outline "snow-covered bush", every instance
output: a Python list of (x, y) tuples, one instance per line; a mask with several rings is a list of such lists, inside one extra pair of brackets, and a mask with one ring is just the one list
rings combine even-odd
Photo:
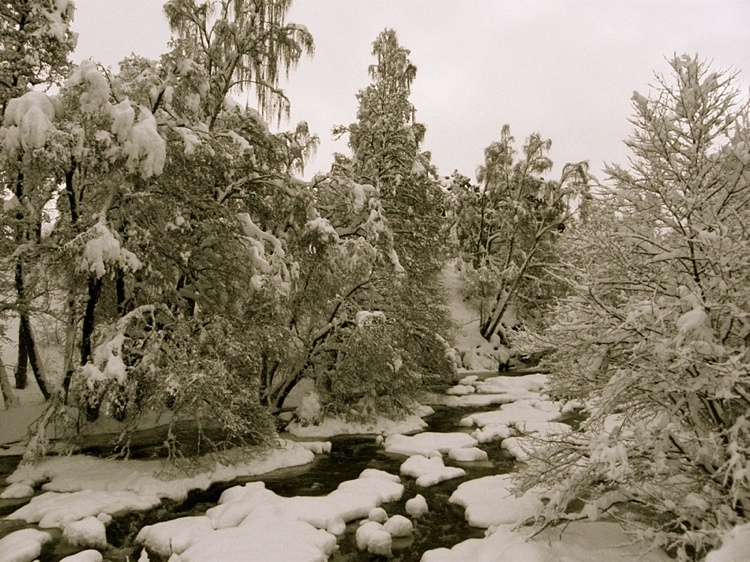
[(750, 193), (750, 160), (747, 100), (739, 98), (732, 74), (713, 72), (698, 58), (683, 56), (671, 60), (672, 77), (658, 76), (655, 90), (648, 96), (633, 94), (635, 133), (626, 141), (633, 153), (631, 170), (616, 166), (607, 169), (611, 181), (591, 205), (587, 220), (569, 232), (571, 294), (554, 311), (555, 321), (541, 341), (556, 350), (545, 362), (553, 374), (553, 392), (561, 397), (588, 400), (589, 417), (578, 432), (540, 453), (532, 463), (527, 485), (541, 481), (552, 488), (552, 500), (545, 508), (547, 518), (560, 516), (576, 496), (590, 503), (584, 513), (595, 514), (610, 490), (651, 507), (662, 525), (642, 530), (642, 535), (671, 550), (681, 559), (694, 558), (717, 544), (722, 531), (746, 521), (750, 495), (750, 419), (750, 378), (748, 345), (750, 302), (750, 238), (746, 226), (750, 216), (744, 202)]

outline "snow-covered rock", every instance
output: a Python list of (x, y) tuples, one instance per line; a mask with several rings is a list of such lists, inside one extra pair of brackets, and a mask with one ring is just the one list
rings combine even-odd
[(416, 484), (421, 487), (429, 487), (443, 481), (455, 478), (460, 478), (466, 474), (463, 469), (456, 467), (446, 467), (441, 457), (437, 456), (431, 458), (427, 458), (421, 455), (413, 455), (406, 460), (400, 467), (401, 474), (416, 478)]
[(416, 496), (408, 500), (405, 505), (406, 513), (415, 518), (418, 518), (425, 514), (429, 512), (429, 508), (425, 498), (421, 494), (417, 494)]
[(455, 448), (450, 450), (448, 455), (450, 459), (460, 462), (469, 462), (488, 461), (488, 453), (476, 447), (469, 447), (467, 448)]
[(368, 520), (377, 522), (383, 524), (388, 520), (388, 515), (386, 511), (381, 507), (378, 507), (371, 509), (368, 515)]
[(214, 529), (210, 519), (205, 516), (197, 516), (193, 517), (185, 517), (161, 522), (141, 528), (135, 539), (135, 543), (146, 546), (152, 552), (164, 557), (168, 557), (173, 553), (179, 554), (206, 535), (212, 533)]
[(411, 436), (397, 434), (387, 437), (384, 444), (386, 452), (407, 455), (421, 455), (425, 457), (429, 457), (435, 452), (444, 453), (448, 453), (451, 449), (465, 447), (474, 447), (478, 442), (468, 434), (459, 432), (448, 433), (424, 432)]
[(92, 516), (88, 516), (80, 520), (72, 522), (65, 526), (63, 535), (66, 540), (73, 545), (89, 547), (106, 548), (107, 544), (106, 533), (106, 529), (104, 523), (96, 517)]
[(51, 540), (52, 536), (48, 533), (34, 529), (23, 529), (14, 532), (0, 539), (0, 562), (30, 562), (36, 559), (40, 555), (43, 545)]
[(98, 550), (88, 549), (90, 550), (85, 550), (70, 556), (63, 558), (60, 562), (103, 562), (103, 555)]
[(496, 439), (505, 439), (511, 436), (511, 428), (504, 424), (496, 423), (494, 424), (489, 424), (472, 432), (472, 436), (481, 444), (488, 443)]
[(397, 538), (410, 536), (413, 532), (414, 528), (412, 522), (402, 515), (394, 515), (387, 520), (383, 525), (385, 529), (392, 537)]
[(16, 499), (34, 496), (34, 490), (32, 486), (27, 483), (13, 483), (0, 494), (0, 499)]
[(357, 529), (355, 537), (358, 549), (362, 551), (366, 550), (372, 554), (381, 556), (392, 557), (392, 537), (390, 533), (386, 531), (382, 524), (372, 521), (366, 521)]
[(337, 538), (323, 530), (317, 529), (308, 523), (286, 517), (266, 514), (247, 517), (239, 527), (220, 529), (203, 536), (182, 553), (171, 556), (170, 562), (204, 562), (208, 560), (215, 562), (319, 562), (329, 559), (335, 548)]

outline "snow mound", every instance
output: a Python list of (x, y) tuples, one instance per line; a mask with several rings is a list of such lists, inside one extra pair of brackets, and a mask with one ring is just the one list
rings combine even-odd
[(466, 473), (463, 469), (455, 467), (446, 467), (441, 457), (437, 456), (431, 458), (427, 458), (421, 455), (415, 455), (410, 457), (401, 465), (400, 470), (401, 474), (416, 478), (416, 485), (422, 487), (429, 487), (446, 480), (463, 477)]
[(448, 455), (450, 459), (460, 462), (469, 462), (488, 461), (488, 453), (476, 447), (469, 447), (467, 448), (455, 448), (450, 450)]
[(388, 515), (386, 511), (381, 507), (378, 507), (371, 509), (368, 515), (368, 520), (383, 524), (388, 520)]
[(488, 443), (498, 438), (501, 439), (505, 439), (511, 437), (511, 428), (505, 424), (497, 423), (486, 425), (483, 427), (474, 431), (471, 435), (481, 444)]
[(214, 531), (211, 520), (205, 516), (197, 516), (193, 517), (187, 517), (166, 521), (143, 527), (136, 536), (135, 543), (146, 546), (152, 552), (166, 558), (173, 553), (180, 554), (189, 548), (193, 544)]
[(27, 483), (13, 483), (0, 494), (0, 499), (17, 499), (34, 496), (34, 490), (32, 486)]
[(104, 523), (96, 517), (92, 516), (88, 516), (80, 520), (72, 522), (65, 526), (63, 537), (70, 543), (77, 546), (104, 548), (107, 546), (106, 530)]
[(386, 531), (394, 538), (407, 537), (413, 534), (414, 528), (412, 522), (402, 515), (394, 515), (387, 520), (383, 525)]
[(468, 434), (459, 432), (449, 433), (424, 432), (419, 434), (411, 436), (396, 434), (390, 436), (386, 439), (384, 444), (386, 452), (410, 456), (413, 455), (421, 455), (427, 458), (436, 452), (443, 453), (447, 453), (452, 449), (475, 446), (478, 442)]
[(466, 519), (471, 526), (483, 528), (505, 524), (515, 524), (534, 516), (542, 506), (541, 500), (532, 492), (528, 492), (517, 498), (513, 492), (513, 475), (506, 474), (480, 478), (461, 483), (448, 501), (466, 508)]
[(59, 562), (102, 562), (103, 558), (102, 554), (98, 550), (88, 549), (90, 550), (85, 550), (70, 556), (64, 558)]
[(172, 555), (170, 562), (204, 562), (208, 560), (215, 562), (307, 562), (324, 562), (334, 551), (337, 542), (334, 536), (305, 522), (284, 517), (265, 514), (258, 516), (251, 516), (245, 519), (240, 527), (220, 529), (207, 534), (197, 540), (183, 553)]
[(0, 539), (0, 562), (30, 562), (36, 559), (40, 555), (43, 545), (52, 539), (51, 534), (34, 529), (23, 529), (14, 532)]
[(362, 551), (366, 550), (372, 554), (380, 556), (391, 557), (392, 537), (381, 524), (373, 521), (366, 521), (357, 529), (355, 537), (358, 549)]
[(446, 392), (446, 394), (451, 395), (461, 396), (475, 393), (477, 388), (472, 385), (463, 385), (459, 384), (449, 388)]
[(405, 505), (405, 509), (407, 513), (414, 518), (418, 518), (425, 514), (429, 512), (429, 508), (425, 498), (421, 494), (417, 494), (415, 497), (408, 500)]
[(718, 549), (711, 552), (706, 557), (705, 562), (737, 562), (742, 560), (746, 560), (750, 551), (750, 522), (737, 526), (728, 531), (722, 538), (722, 546)]

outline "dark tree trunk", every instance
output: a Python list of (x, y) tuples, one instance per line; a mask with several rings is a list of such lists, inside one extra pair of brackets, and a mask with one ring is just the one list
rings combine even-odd
[(102, 279), (95, 279), (90, 277), (88, 280), (88, 300), (86, 306), (82, 330), (81, 355), (81, 365), (88, 363), (92, 352), (92, 338), (95, 325), (95, 313), (97, 304), (101, 293), (102, 283)]
[(28, 356), (26, 336), (23, 328), (23, 324), (19, 321), (18, 338), (18, 358), (15, 373), (15, 385), (16, 389), (26, 389), (28, 382), (28, 378), (27, 374), (28, 366)]
[(125, 316), (129, 311), (129, 305), (126, 292), (125, 273), (124, 269), (118, 268), (116, 273), (116, 277), (115, 281), (116, 285), (117, 310), (120, 317)]

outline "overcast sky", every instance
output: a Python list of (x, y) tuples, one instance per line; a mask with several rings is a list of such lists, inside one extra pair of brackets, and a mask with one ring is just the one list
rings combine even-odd
[[(283, 128), (292, 128), (297, 121), (306, 120), (322, 140), (316, 159), (309, 164), (305, 175), (329, 169), (333, 151), (347, 152), (345, 141), (334, 142), (330, 132), (333, 125), (350, 123), (356, 118), (356, 92), (368, 84), (367, 67), (372, 63), (371, 44), (385, 27), (396, 29), (401, 45), (411, 50), (411, 59), (418, 69), (411, 99), (417, 110), (417, 119), (428, 127), (424, 148), (431, 151), (441, 174), (448, 175), (455, 169), (474, 179), (486, 146), (498, 138), (503, 123), (508, 123), (519, 144), (535, 130), (553, 141), (551, 156), (558, 168), (562, 163), (589, 159), (592, 172), (599, 177), (604, 162), (626, 163), (628, 153), (622, 142), (630, 134), (631, 97), (634, 90), (647, 94), (655, 71), (669, 72), (665, 58), (677, 53), (697, 53), (716, 67), (740, 70), (740, 87), (747, 96), (750, 84), (750, 1), (664, 0), (619, 1), (597, 0), (294, 0), (287, 21), (306, 25), (316, 40), (315, 56), (303, 60), (282, 86), (292, 102), (291, 120)], [(73, 27), (80, 34), (74, 62), (88, 57), (111, 66), (132, 52), (155, 59), (168, 48), (169, 30), (158, 0), (75, 0), (77, 10)]]

